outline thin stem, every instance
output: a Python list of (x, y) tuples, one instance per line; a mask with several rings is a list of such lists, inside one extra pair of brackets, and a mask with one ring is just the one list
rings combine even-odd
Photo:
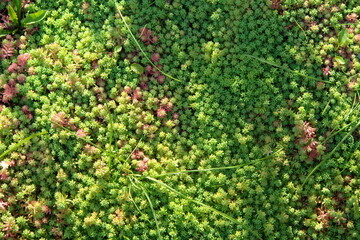
[[(129, 194), (130, 200), (134, 205), (136, 209), (137, 209), (140, 214), (144, 214), (142, 212), (136, 203), (132, 196), (131, 191), (131, 187), (129, 187)], [(135, 183), (131, 180), (130, 179), (132, 186), (133, 184), (136, 188), (137, 187)]]
[(232, 217), (227, 214), (216, 209), (210, 206), (192, 198), (174, 189), (165, 183), (154, 178), (150, 177), (145, 177), (145, 178), (158, 184), (173, 192), (182, 197), (190, 201), (199, 205), (207, 208), (218, 214), (234, 223), (241, 225), (242, 227), (255, 235), (256, 237), (261, 238), (259, 234), (248, 227), (244, 224)]
[(319, 79), (314, 77), (303, 74), (299, 72), (286, 67), (281, 66), (271, 62), (265, 60), (251, 55), (245, 54), (241, 54), (244, 56), (250, 57), (259, 61), (267, 64), (284, 70), (289, 71), (295, 74), (311, 79), (327, 83), (332, 83), (328, 81), (326, 81), (322, 80), (324, 79)]
[(4, 158), (6, 155), (14, 151), (18, 148), (23, 144), (29, 141), (33, 138), (37, 136), (44, 135), (48, 133), (47, 131), (43, 131), (43, 132), (33, 134), (28, 137), (27, 137), (16, 144), (12, 147), (11, 147), (0, 155), (0, 159)]
[(160, 232), (159, 224), (158, 221), (153, 205), (150, 197), (147, 192), (147, 190), (140, 181), (135, 178), (134, 179), (139, 185), (142, 191), (146, 197), (148, 201), (153, 215), (157, 230), (158, 238), (159, 239), (161, 240), (162, 238)]
[[(261, 161), (271, 158), (274, 154), (267, 156), (259, 159), (253, 160), (251, 162), (238, 165), (221, 167), (213, 168), (201, 169), (185, 170), (176, 172), (172, 172), (158, 175), (154, 176), (151, 177), (155, 178), (159, 178), (171, 175), (177, 175), (186, 173), (199, 172), (214, 171), (230, 169), (234, 169), (243, 167), (249, 165), (255, 164)], [(279, 150), (274, 153), (277, 153), (283, 149), (279, 149)]]
[(302, 31), (306, 39), (307, 40), (308, 40), (307, 36), (304, 30), (299, 23), (295, 20), (295, 22), (297, 25)]
[(345, 129), (354, 123), (355, 122), (352, 122), (348, 124), (343, 127), (337, 131), (335, 133), (335, 129), (333, 129), (328, 137), (323, 141), (322, 140), (322, 144), (323, 144), (328, 141), (328, 140), (334, 136), (338, 133)]

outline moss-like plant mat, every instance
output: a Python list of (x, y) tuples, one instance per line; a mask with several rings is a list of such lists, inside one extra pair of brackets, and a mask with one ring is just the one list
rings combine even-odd
[(360, 239), (360, 168), (360, 105), (359, 100), (360, 8), (357, 1), (291, 0), (154, 0), (102, 1), (98, 0), (22, 1), (21, 19), (36, 19), (30, 24), (14, 25), (14, 16), (9, 6), (20, 1), (0, 2), (0, 30), (6, 33), (1, 37), (0, 92), (0, 239), (277, 239)]

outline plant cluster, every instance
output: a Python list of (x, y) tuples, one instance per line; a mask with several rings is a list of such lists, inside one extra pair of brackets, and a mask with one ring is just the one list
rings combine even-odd
[[(0, 238), (9, 239), (332, 239), (359, 239), (360, 159), (358, 38), (359, 8), (353, 0), (346, 5), (335, 1), (240, 1), (236, 0), (166, 1), (129, 0), (120, 2), (93, 0), (38, 1), (28, 6), (29, 13), (49, 9), (38, 31), (31, 35), (27, 33), (9, 34), (1, 39), (0, 110)], [(7, 4), (2, 4), (1, 26), (6, 26)]]

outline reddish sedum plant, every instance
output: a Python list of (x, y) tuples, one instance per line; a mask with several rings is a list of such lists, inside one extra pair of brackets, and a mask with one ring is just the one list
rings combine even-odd
[(1, 49), (0, 55), (2, 59), (8, 58), (14, 55), (15, 50), (14, 45), (12, 42), (9, 42), (5, 43)]
[[(163, 84), (165, 82), (166, 78), (159, 70), (161, 70), (162, 66), (163, 65), (160, 64), (156, 65), (156, 68), (151, 66), (152, 65), (147, 65), (145, 68), (145, 72), (141, 77), (142, 82), (146, 82), (145, 83), (149, 80), (151, 81), (155, 81), (156, 80), (159, 84)], [(152, 56), (152, 61), (156, 62), (160, 60), (160, 56), (158, 53), (154, 53)]]
[(136, 88), (133, 93), (132, 99), (133, 97), (133, 102), (137, 102), (142, 100), (142, 93), (140, 88)]
[(329, 66), (326, 67), (322, 69), (324, 75), (328, 76), (332, 74), (331, 70)]
[(147, 45), (151, 44), (152, 43), (156, 43), (158, 41), (158, 37), (156, 35), (152, 36), (152, 31), (145, 27), (144, 27), (140, 29), (139, 28), (140, 37), (141, 41)]
[(306, 122), (304, 122), (303, 127), (304, 136), (307, 140), (311, 140), (310, 139), (315, 137), (316, 136), (315, 132), (316, 128), (312, 128), (310, 125), (310, 123)]
[(18, 72), (20, 68), (18, 64), (17, 63), (13, 63), (8, 67), (8, 71), (11, 73), (15, 73)]
[(147, 65), (145, 68), (147, 74), (151, 74), (152, 72), (152, 66), (151, 65)]
[(317, 150), (318, 145), (319, 145), (317, 141), (314, 140), (315, 136), (316, 138), (315, 130), (316, 132), (316, 128), (311, 127), (309, 122), (304, 122), (301, 127), (301, 130), (302, 134), (298, 141), (296, 142), (299, 143), (299, 144), (304, 146), (301, 148), (305, 151), (308, 156), (310, 160), (317, 158), (320, 155), (318, 151)]
[(13, 99), (16, 95), (18, 92), (18, 90), (16, 86), (16, 82), (14, 80), (10, 80), (7, 85), (6, 83), (3, 87), (4, 90), (2, 94), (2, 102), (7, 103)]
[(26, 78), (26, 76), (22, 74), (19, 74), (17, 77), (17, 81), (22, 84), (23, 83), (25, 82)]
[(89, 2), (84, 2), (82, 5), (82, 9), (84, 13), (87, 13), (90, 7), (91, 6)]
[(139, 85), (139, 87), (143, 90), (149, 90), (149, 85), (144, 81), (142, 81)]
[(145, 157), (144, 152), (140, 150), (135, 150), (137, 151), (134, 151), (131, 157), (133, 159), (140, 160), (138, 159), (143, 159)]
[(153, 62), (159, 62), (161, 58), (160, 59), (160, 54), (158, 53), (153, 53), (151, 59)]
[(279, 10), (279, 9), (281, 6), (282, 0), (272, 0), (270, 1), (271, 3), (270, 7), (274, 9)]
[(165, 109), (160, 107), (157, 111), (157, 115), (159, 118), (163, 118), (166, 117), (167, 113)]
[(347, 86), (347, 90), (349, 91), (353, 91), (356, 87), (357, 86), (357, 82), (355, 81), (351, 81), (345, 86)]
[(2, 210), (6, 210), (6, 208), (8, 205), (8, 203), (3, 201), (4, 200), (0, 200), (0, 209)]
[(317, 213), (317, 220), (321, 223), (324, 228), (328, 228), (329, 227), (329, 223), (331, 219), (332, 218), (330, 214), (326, 208), (322, 207), (323, 208), (318, 208), (316, 209)]
[(38, 219), (44, 217), (45, 214), (49, 215), (50, 213), (51, 215), (51, 211), (50, 207), (49, 207), (42, 202), (40, 201), (30, 201), (29, 203), (28, 201), (26, 207), (29, 212), (31, 216)]
[(4, 172), (0, 174), (0, 180), (8, 180), (8, 175)]
[(30, 54), (26, 53), (24, 54), (22, 54), (17, 57), (18, 65), (21, 67), (19, 68), (24, 68), (27, 62), (30, 58)]
[(132, 92), (132, 88), (128, 86), (125, 86), (124, 88), (124, 92), (128, 93), (126, 94), (131, 94)]
[(145, 157), (144, 156), (143, 160), (142, 160), (137, 163), (137, 167), (136, 170), (140, 172), (143, 172), (148, 170), (148, 166), (149, 158)]
[(165, 82), (166, 78), (164, 75), (160, 75), (157, 77), (157, 81), (159, 84), (163, 84)]
[(310, 144), (304, 147), (303, 148), (303, 149), (308, 155), (310, 159), (314, 159), (318, 157), (319, 155), (318, 151), (317, 150), (318, 142), (314, 141), (313, 140)]
[(180, 117), (178, 112), (174, 112), (172, 115), (173, 119), (176, 120), (180, 118), (178, 117)]
[[(7, 28), (9, 23), (10, 23), (10, 19), (9, 15), (0, 13), (0, 26), (2, 29), (6, 29)], [(8, 0), (4, 0), (6, 1)]]
[(17, 63), (12, 63), (8, 68), (8, 70), (10, 73), (23, 72), (24, 69), (28, 60), (30, 59), (30, 54), (22, 54), (17, 57)]
[(27, 117), (27, 118), (31, 120), (33, 118), (33, 114), (31, 113), (30, 108), (26, 105), (24, 105), (21, 110), (22, 110), (22, 111)]
[(86, 131), (82, 129), (78, 129), (76, 133), (77, 136), (81, 138), (85, 138), (87, 135)]
[(148, 168), (148, 166), (149, 158), (145, 156), (144, 152), (141, 150), (136, 150), (131, 154), (131, 158), (134, 160), (139, 160), (136, 165), (137, 168), (136, 169), (137, 171), (142, 172), (146, 171)]
[(54, 124), (54, 126), (56, 129), (59, 125), (63, 127), (70, 127), (70, 129), (75, 130), (76, 130), (76, 126), (74, 124), (70, 123), (68, 118), (67, 118), (65, 113), (64, 112), (60, 112), (56, 114), (51, 118), (51, 120)]
[(171, 112), (173, 110), (173, 106), (174, 107), (172, 102), (166, 97), (161, 100), (161, 104), (160, 107), (164, 109), (168, 112)]
[[(68, 120), (65, 113), (64, 112), (60, 112), (56, 114), (52, 117), (51, 121), (61, 126), (66, 127), (68, 123)], [(55, 127), (58, 127), (56, 124)]]
[(354, 41), (356, 42), (360, 42), (360, 34), (356, 34), (354, 37)]
[(355, 13), (352, 13), (346, 16), (346, 20), (349, 22), (354, 23), (357, 21), (358, 17), (359, 16)]
[(159, 39), (157, 35), (154, 35), (152, 38), (152, 43), (155, 43), (159, 41)]

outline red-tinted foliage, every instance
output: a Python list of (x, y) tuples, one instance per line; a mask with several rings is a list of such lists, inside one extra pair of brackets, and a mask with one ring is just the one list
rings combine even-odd
[(326, 67), (322, 69), (322, 70), (324, 74), (324, 75), (328, 76), (332, 74), (331, 70), (329, 66)]
[(274, 9), (279, 10), (281, 6), (282, 0), (270, 0), (271, 2), (271, 3), (270, 7)]
[(17, 63), (13, 63), (8, 67), (8, 71), (11, 73), (15, 73), (19, 71), (20, 69), (19, 65)]
[(77, 136), (83, 138), (85, 138), (87, 135), (86, 131), (82, 129), (78, 129), (76, 133)]
[(2, 102), (7, 103), (13, 99), (16, 95), (18, 93), (18, 89), (16, 87), (16, 82), (14, 80), (10, 80), (8, 83), (3, 86), (4, 90), (2, 94)]
[(315, 136), (316, 138), (316, 133), (315, 135), (316, 128), (311, 127), (310, 124), (311, 123), (306, 122), (305, 121), (301, 127), (300, 126), (302, 134), (300, 138), (297, 141), (298, 144), (299, 142), (302, 146), (303, 144), (302, 148), (306, 153), (310, 159), (314, 159), (318, 157), (320, 155), (318, 151), (317, 150), (318, 145), (319, 145), (317, 141), (314, 140)]
[(8, 205), (8, 203), (3, 201), (4, 200), (0, 200), (0, 208), (1, 210), (5, 210)]
[(136, 150), (136, 152), (135, 150), (131, 156), (132, 159), (136, 159), (138, 160), (144, 158), (145, 156), (144, 152), (140, 150)]
[(354, 23), (357, 21), (358, 17), (359, 16), (355, 13), (352, 13), (346, 16), (346, 20), (349, 22)]
[(70, 127), (70, 129), (75, 130), (76, 130), (76, 126), (74, 124), (70, 123), (68, 118), (67, 118), (65, 113), (64, 112), (60, 112), (56, 114), (51, 118), (51, 121), (55, 123), (54, 126), (56, 129), (58, 126), (59, 125), (63, 127)]
[(157, 111), (157, 116), (160, 118), (164, 118), (167, 114), (166, 110), (165, 109), (160, 107)]
[(163, 84), (165, 82), (166, 78), (164, 75), (160, 75), (157, 77), (157, 81), (159, 84)]
[(24, 54), (22, 54), (17, 57), (18, 65), (22, 68), (24, 68), (27, 62), (30, 58), (30, 54), (26, 53)]
[(2, 59), (3, 59), (13, 56), (15, 51), (14, 44), (12, 42), (9, 42), (5, 43), (1, 49), (0, 55)]
[(136, 170), (140, 172), (144, 172), (144, 171), (148, 170), (148, 166), (149, 158), (145, 157), (144, 156), (143, 160), (142, 160), (137, 163), (137, 167)]
[(160, 59), (160, 54), (158, 53), (153, 53), (151, 58), (153, 62), (158, 62)]

